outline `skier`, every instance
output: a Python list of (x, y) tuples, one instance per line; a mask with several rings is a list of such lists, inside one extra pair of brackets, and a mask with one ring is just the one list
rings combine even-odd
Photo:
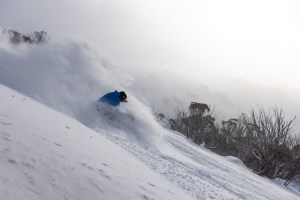
[(127, 96), (125, 92), (124, 91), (118, 92), (116, 89), (114, 92), (110, 92), (101, 97), (98, 101), (99, 102), (101, 102), (109, 104), (113, 106), (117, 106), (121, 103), (119, 102), (127, 102), (126, 97), (127, 99)]
[(129, 114), (125, 112), (123, 112), (118, 109), (118, 104), (119, 106), (121, 102), (129, 102), (126, 100), (127, 96), (126, 93), (123, 91), (118, 92), (116, 89), (114, 92), (110, 92), (101, 97), (97, 102), (96, 107), (97, 111), (101, 114), (100, 115), (111, 121), (116, 121), (116, 123), (119, 123), (126, 119), (134, 120), (134, 117)]

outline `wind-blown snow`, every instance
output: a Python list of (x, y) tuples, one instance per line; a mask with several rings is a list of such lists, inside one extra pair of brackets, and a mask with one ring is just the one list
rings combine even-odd
[(89, 103), (98, 99), (101, 94), (115, 88), (122, 88), (130, 83), (130, 78), (120, 71), (118, 67), (113, 64), (103, 55), (85, 41), (72, 39), (51, 39), (47, 45), (27, 45), (11, 46), (2, 41), (0, 48), (1, 63), (0, 64), (1, 74), (0, 76), (1, 82), (10, 87), (27, 94), (54, 108), (74, 116), (78, 116), (81, 109)]
[[(0, 168), (3, 173), (0, 174), (0, 199), (88, 199), (105, 199), (109, 200), (120, 199), (287, 199), (299, 199), (300, 192), (291, 186), (285, 188), (281, 179), (274, 182), (254, 174), (236, 158), (218, 156), (203, 148), (192, 144), (182, 136), (163, 128), (154, 120), (151, 109), (145, 105), (139, 96), (133, 96), (139, 92), (126, 90), (133, 80), (109, 59), (85, 41), (74, 39), (62, 39), (54, 38), (50, 43), (34, 46), (27, 45), (11, 46), (4, 41), (0, 42), (0, 85), (0, 102)], [(127, 91), (129, 102), (111, 110), (113, 121), (95, 110), (95, 102), (104, 93), (115, 89)]]
[[(53, 108), (77, 119), (90, 127), (101, 129), (106, 128), (112, 129), (111, 123), (101, 119), (95, 109), (95, 103), (104, 93), (116, 90), (123, 90), (132, 82), (132, 78), (128, 75), (120, 70), (108, 57), (101, 53), (86, 41), (76, 39), (54, 38), (46, 45), (29, 45), (11, 46), (2, 40), (0, 47), (0, 83), (4, 84), (37, 100)], [(134, 117), (142, 126), (127, 126), (126, 122), (117, 121), (118, 129), (126, 130), (118, 133), (136, 140), (148, 147), (150, 140), (156, 140), (152, 136), (159, 133), (160, 128), (155, 122), (149, 108), (140, 103), (130, 92), (126, 90), (129, 102), (126, 107), (116, 109), (115, 112), (120, 113), (126, 113)]]

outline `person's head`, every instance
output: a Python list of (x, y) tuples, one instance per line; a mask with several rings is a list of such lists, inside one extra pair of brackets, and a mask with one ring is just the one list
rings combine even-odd
[(127, 102), (127, 99), (126, 101), (127, 96), (125, 92), (123, 91), (121, 91), (119, 97), (121, 102)]

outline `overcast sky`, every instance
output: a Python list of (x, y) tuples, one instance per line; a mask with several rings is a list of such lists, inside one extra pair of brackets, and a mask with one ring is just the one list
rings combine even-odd
[(293, 114), (300, 114), (299, 95), (300, 82), (298, 77), (300, 73), (300, 2), (296, 0), (184, 0), (28, 0), (0, 0), (0, 27), (16, 29), (24, 33), (28, 33), (37, 30), (47, 31), (50, 35), (65, 34), (84, 38), (108, 53), (116, 63), (127, 70), (135, 76), (145, 72), (158, 73), (166, 70), (190, 80), (198, 81), (210, 88), (221, 92), (238, 102), (246, 102), (252, 106), (257, 103), (282, 105), (296, 112)]
[(210, 73), (217, 76), (241, 78), (256, 82), (267, 84), (280, 84), (292, 86), (300, 86), (298, 80), (300, 59), (299, 55), (300, 51), (300, 2), (293, 0), (247, 0), (148, 0), (35, 0), (0, 0), (0, 26), (7, 28), (14, 28), (21, 31), (28, 32), (35, 30), (44, 30), (52, 34), (61, 34), (65, 33), (79, 36), (96, 43), (107, 51), (121, 65), (133, 68), (151, 69), (155, 68), (176, 70), (189, 76), (206, 78)]

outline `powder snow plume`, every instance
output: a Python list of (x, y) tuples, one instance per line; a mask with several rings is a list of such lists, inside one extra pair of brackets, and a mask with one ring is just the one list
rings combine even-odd
[[(153, 141), (155, 137), (155, 133), (160, 134), (161, 129), (154, 119), (150, 109), (144, 105), (126, 89), (134, 80), (128, 75), (107, 56), (102, 52), (85, 40), (74, 38), (67, 38), (57, 37), (44, 44), (36, 45), (21, 44), (19, 45), (11, 45), (5, 40), (0, 40), (0, 83), (14, 89), (35, 99), (50, 107), (73, 117), (80, 121), (86, 125), (95, 129), (115, 129), (115, 133), (131, 138), (146, 146)], [(129, 102), (125, 105), (121, 106), (114, 111), (118, 116), (122, 115), (131, 117), (122, 119), (117, 123), (105, 119), (95, 110), (95, 103), (103, 94), (116, 90), (126, 90)], [(135, 123), (134, 127), (129, 125)]]

